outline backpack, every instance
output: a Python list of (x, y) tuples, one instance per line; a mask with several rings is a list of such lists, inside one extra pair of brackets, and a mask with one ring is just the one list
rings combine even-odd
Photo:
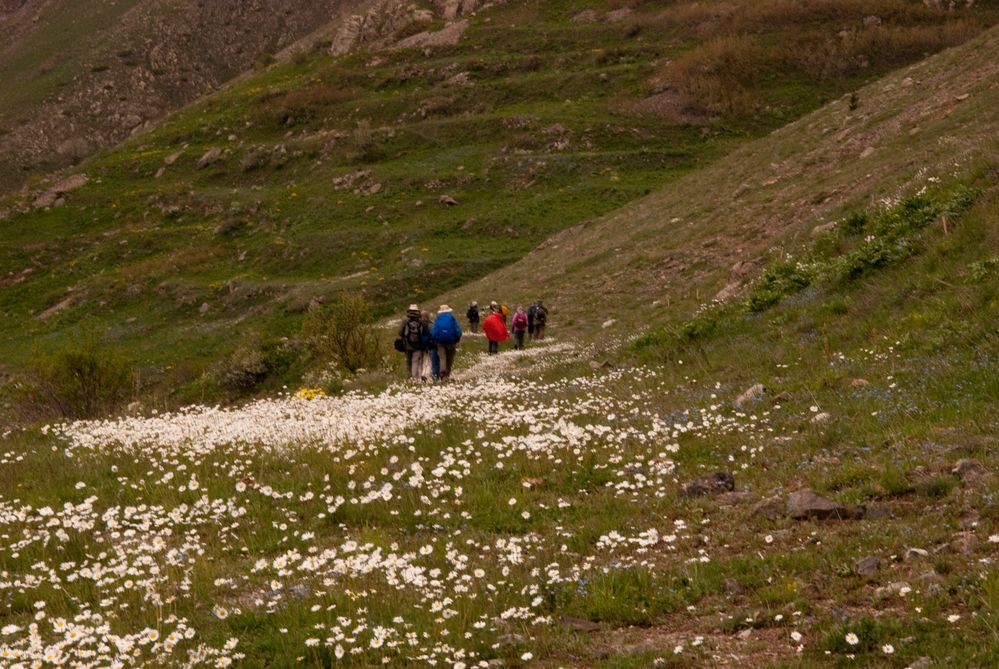
[(410, 319), (407, 323), (405, 329), (405, 338), (410, 347), (414, 349), (419, 349), (423, 346), (422, 337), (422, 321), (415, 319)]
[(457, 323), (454, 318), (447, 315), (440, 315), (437, 320), (433, 332), (434, 339), (438, 342), (444, 344), (449, 344), (458, 343), (459, 335), (457, 328)]
[(545, 307), (539, 307), (536, 312), (535, 317), (535, 321), (539, 324), (544, 325), (547, 319), (548, 311)]
[(523, 312), (519, 312), (514, 315), (512, 322), (513, 329), (517, 331), (522, 331), (527, 329), (529, 324), (527, 315)]

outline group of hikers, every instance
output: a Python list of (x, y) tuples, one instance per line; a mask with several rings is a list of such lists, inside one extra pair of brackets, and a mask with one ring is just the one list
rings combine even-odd
[[(435, 318), (427, 311), (421, 311), (418, 305), (412, 303), (407, 310), (407, 315), (400, 328), (394, 347), (406, 355), (407, 372), (412, 379), (424, 381), (429, 380), (447, 382), (450, 378), (458, 345), (463, 335), (461, 326), (449, 305), (441, 305)], [(515, 350), (523, 350), (526, 340), (544, 340), (549, 312), (540, 299), (525, 309), (520, 305), (511, 313), (510, 308), (494, 301), (490, 303), (487, 314), (483, 320), (477, 301), (472, 301), (466, 313), (471, 333), (478, 333), (480, 327), (488, 342), (488, 353), (498, 354), (500, 343), (509, 340), (512, 332)], [(507, 323), (509, 318), (511, 323), (508, 330)]]

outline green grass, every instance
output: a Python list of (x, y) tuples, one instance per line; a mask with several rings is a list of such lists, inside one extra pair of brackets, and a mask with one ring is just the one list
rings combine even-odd
[[(476, 17), (462, 43), (424, 57), (408, 52), (382, 54), (374, 65), (368, 53), (335, 60), (319, 53), (265, 70), (175, 114), (150, 133), (92, 159), (83, 169), (93, 181), (60, 208), (14, 216), (3, 223), (0, 274), (15, 276), (30, 266), (35, 273), (3, 289), (1, 349), (8, 373), (18, 374), (35, 353), (63, 346), (75, 325), (99, 331), (141, 370), (145, 388), (172, 402), (217, 396), (206, 369), (245, 343), (297, 336), (303, 308), (314, 298), (329, 300), (342, 291), (366, 292), (381, 316), (458, 287), (519, 260), (553, 233), (611, 212), (675, 180), (899, 63), (874, 64), (861, 75), (808, 81), (794, 68), (767, 78), (770, 107), (719, 119), (689, 120), (636, 114), (631, 107), (645, 96), (657, 63), (703, 44), (673, 24), (656, 21), (653, 7), (624, 23), (572, 24), (567, 21), (586, 3), (515, 2)], [(260, 387), (264, 392), (300, 378), (302, 365), (291, 365)], [(212, 146), (229, 151), (220, 163), (198, 171), (194, 163)], [(38, 316), (70, 295), (80, 296), (65, 309), (43, 320)], [(457, 72), (469, 72), (473, 88), (443, 83)], [(165, 157), (180, 150), (181, 158), (156, 179)], [(351, 186), (335, 187), (336, 180), (370, 169)], [(436, 203), (442, 194), (461, 202), (451, 209)], [(375, 194), (359, 193), (376, 184), (382, 188)]]

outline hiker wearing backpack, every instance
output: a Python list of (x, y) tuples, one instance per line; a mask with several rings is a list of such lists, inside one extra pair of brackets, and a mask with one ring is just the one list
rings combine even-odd
[(431, 332), (431, 338), (435, 342), (439, 363), (439, 377), (442, 382), (448, 382), (452, 371), (457, 346), (462, 336), (462, 330), (450, 307), (446, 304), (440, 306), (438, 313)]
[(535, 336), (535, 319), (537, 308), (537, 304), (531, 304), (527, 311), (528, 325), (528, 334), (530, 340), (534, 340)]
[(514, 337), (514, 346), (515, 350), (523, 350), (524, 346), (524, 339), (529, 326), (528, 316), (524, 311), (522, 306), (518, 306), (511, 322), (511, 327)]
[(429, 311), (425, 310), (421, 312), (421, 319), (426, 329), (427, 335), (423, 337), (424, 362), (423, 369), (421, 376), (423, 380), (430, 378), (436, 381), (440, 378), (440, 360), (438, 355), (437, 348), (432, 335), (433, 320)]
[(477, 333), (480, 322), (480, 315), (478, 306), (476, 301), (472, 301), (466, 314), (469, 323), (471, 333)]
[(494, 354), (498, 353), (500, 342), (505, 341), (509, 338), (509, 334), (507, 330), (506, 323), (499, 306), (496, 302), (492, 302), (490, 306), (490, 313), (483, 322), (483, 329), (488, 341), (488, 350), (489, 354)]
[(535, 340), (543, 340), (549, 314), (548, 309), (543, 304), (542, 300), (538, 300), (536, 305), (535, 320)]
[(422, 321), (420, 309), (417, 305), (412, 304), (407, 311), (407, 317), (400, 329), (396, 348), (406, 353), (407, 372), (412, 379), (419, 379), (423, 378), (424, 352), (424, 337), (429, 338), (429, 330)]

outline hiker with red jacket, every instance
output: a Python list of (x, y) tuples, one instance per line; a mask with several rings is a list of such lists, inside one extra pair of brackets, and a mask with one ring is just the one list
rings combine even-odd
[(483, 331), (488, 340), (488, 350), (489, 354), (494, 354), (498, 353), (500, 342), (505, 341), (510, 337), (500, 307), (495, 301), (490, 304), (490, 313), (483, 322)]
[(423, 321), (421, 312), (417, 304), (411, 304), (407, 311), (407, 318), (402, 324), (400, 329), (396, 348), (406, 353), (407, 372), (412, 379), (421, 380), (426, 380), (423, 375), (424, 357), (427, 346), (425, 342), (429, 341), (430, 335), (429, 326)]
[(529, 323), (527, 315), (522, 306), (518, 306), (511, 322), (511, 327), (514, 337), (514, 346), (515, 350), (523, 350), (524, 346), (524, 339), (527, 332)]

